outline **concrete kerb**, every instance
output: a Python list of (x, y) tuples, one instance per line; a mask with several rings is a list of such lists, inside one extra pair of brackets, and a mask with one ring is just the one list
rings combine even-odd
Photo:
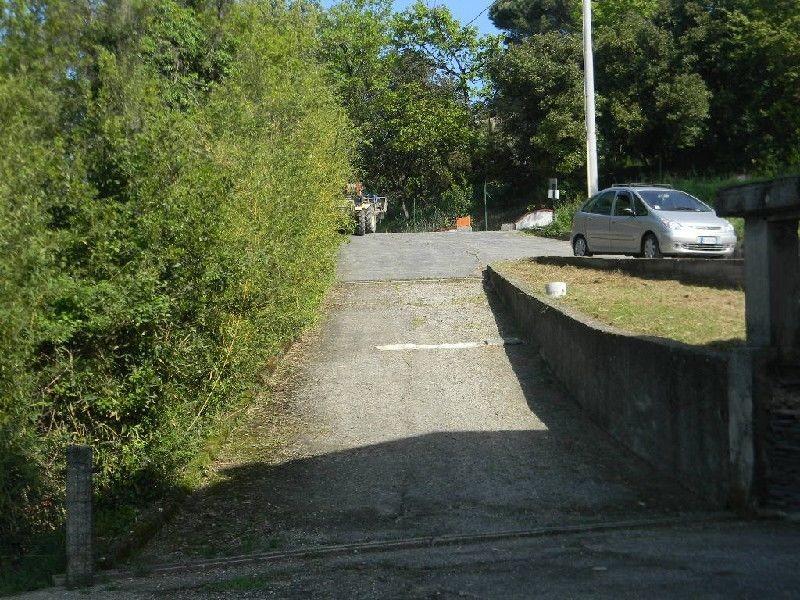
[(623, 258), (560, 257), (552, 256), (531, 258), (530, 261), (553, 266), (571, 266), (610, 271), (618, 271), (633, 276), (647, 279), (674, 280), (689, 284), (710, 286), (731, 289), (743, 289), (745, 276), (743, 259), (701, 259), (688, 258), (645, 260), (632, 260)]
[(308, 547), (291, 550), (260, 553), (178, 563), (147, 566), (134, 570), (104, 570), (98, 579), (105, 583), (116, 580), (142, 577), (165, 576), (216, 569), (223, 569), (247, 565), (277, 563), (294, 560), (307, 560), (352, 555), (453, 546), (463, 547), (510, 540), (565, 536), (613, 531), (654, 529), (688, 525), (731, 522), (739, 519), (735, 514), (728, 512), (704, 512), (672, 516), (545, 527), (519, 530), (466, 534), (456, 534), (377, 541), (369, 541)]
[(672, 340), (631, 334), (599, 323), (532, 292), (523, 284), (499, 273), (490, 266), (485, 273), (486, 279), (514, 318), (522, 336), (535, 345), (553, 372), (591, 419), (618, 441), (654, 467), (717, 506), (726, 506), (749, 512), (752, 507), (753, 474), (752, 387), (755, 355), (746, 351), (731, 353), (695, 347)]

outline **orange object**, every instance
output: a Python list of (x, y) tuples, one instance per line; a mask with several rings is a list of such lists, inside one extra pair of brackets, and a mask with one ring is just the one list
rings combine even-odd
[(465, 216), (467, 217), (456, 218), (456, 229), (460, 229), (471, 228), (471, 216)]

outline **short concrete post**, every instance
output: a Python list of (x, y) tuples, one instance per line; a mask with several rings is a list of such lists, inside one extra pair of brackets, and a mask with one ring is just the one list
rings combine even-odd
[(66, 552), (67, 564), (66, 583), (67, 587), (79, 587), (91, 585), (93, 576), (92, 531), (92, 449), (87, 446), (73, 446), (67, 448), (67, 474), (66, 497), (67, 520), (66, 535)]

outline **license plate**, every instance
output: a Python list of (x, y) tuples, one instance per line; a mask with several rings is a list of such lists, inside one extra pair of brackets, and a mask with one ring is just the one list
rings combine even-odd
[(699, 243), (702, 245), (716, 245), (718, 241), (718, 237), (699, 237)]

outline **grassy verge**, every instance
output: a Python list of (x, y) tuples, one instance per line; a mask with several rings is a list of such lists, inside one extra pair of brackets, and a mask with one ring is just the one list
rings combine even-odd
[(581, 312), (600, 322), (634, 333), (669, 338), (689, 344), (723, 347), (741, 344), (745, 337), (744, 292), (689, 285), (674, 281), (650, 280), (633, 277), (620, 273), (573, 267), (559, 267), (524, 261), (498, 263), (497, 270), (523, 283), (535, 293), (543, 293), (546, 282), (565, 281), (568, 287), (568, 295), (556, 302)]

